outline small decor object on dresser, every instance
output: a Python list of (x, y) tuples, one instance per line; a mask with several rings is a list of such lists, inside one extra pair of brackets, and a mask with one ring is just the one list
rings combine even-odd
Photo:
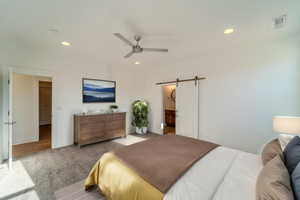
[(82, 78), (82, 87), (83, 103), (96, 103), (115, 102), (116, 100), (116, 93), (115, 95), (116, 89), (116, 82), (114, 81), (101, 80), (93, 79), (88, 79), (84, 78), (83, 80)]
[(141, 134), (145, 134), (147, 133), (148, 119), (149, 105), (146, 101), (138, 100), (133, 102), (132, 107), (133, 116), (132, 121), (132, 125), (135, 126), (136, 130), (136, 133)]
[(113, 112), (117, 112), (118, 110), (118, 106), (116, 105), (110, 105), (110, 110)]

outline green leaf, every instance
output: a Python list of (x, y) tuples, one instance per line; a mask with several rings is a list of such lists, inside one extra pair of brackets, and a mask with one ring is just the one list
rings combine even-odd
[(147, 127), (149, 123), (148, 118), (149, 108), (149, 104), (145, 101), (139, 100), (137, 100), (132, 103), (132, 111), (133, 115), (132, 120), (132, 125), (138, 127), (138, 128)]

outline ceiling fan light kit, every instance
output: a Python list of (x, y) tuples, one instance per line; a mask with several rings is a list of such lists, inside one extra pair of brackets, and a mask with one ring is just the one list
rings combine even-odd
[(126, 55), (123, 57), (127, 58), (131, 56), (136, 53), (141, 53), (146, 51), (151, 52), (168, 52), (168, 49), (160, 48), (144, 48), (139, 45), (140, 39), (141, 41), (141, 36), (137, 35), (134, 36), (135, 44), (129, 40), (119, 33), (115, 33), (113, 34), (128, 45), (132, 47), (132, 51), (130, 52)]

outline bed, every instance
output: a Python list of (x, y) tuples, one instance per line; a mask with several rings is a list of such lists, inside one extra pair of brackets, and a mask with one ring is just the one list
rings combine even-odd
[[(191, 164), (178, 178), (171, 186), (164, 190), (149, 182), (146, 176), (146, 178), (136, 171), (134, 167), (127, 163), (114, 152), (105, 153), (98, 162), (94, 166), (85, 182), (86, 189), (94, 185), (98, 185), (104, 195), (109, 199), (153, 200), (157, 199), (172, 200), (191, 200), (195, 199), (208, 200), (255, 200), (255, 190), (256, 180), (263, 166), (260, 156), (216, 145), (208, 151), (200, 158)], [(164, 157), (161, 154), (159, 158)]]

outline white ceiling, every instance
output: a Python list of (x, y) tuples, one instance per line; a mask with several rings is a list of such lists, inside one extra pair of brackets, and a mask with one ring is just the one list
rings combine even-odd
[[(34, 56), (40, 58), (43, 65), (47, 60), (71, 59), (80, 60), (87, 63), (97, 61), (111, 65), (126, 65), (131, 64), (136, 60), (150, 64), (162, 62), (170, 62), (175, 59), (181, 59), (203, 53), (235, 46), (246, 45), (264, 41), (271, 41), (292, 36), (300, 32), (300, 0), (167, 0), (49, 0), (0, 0), (0, 49), (8, 54), (27, 55), (20, 58), (20, 62), (28, 61)], [(131, 49), (111, 34), (119, 32), (132, 39), (135, 33), (143, 36), (141, 44), (147, 47), (156, 47), (169, 48), (169, 53), (150, 53), (138, 54), (127, 60), (122, 57)], [(287, 25), (281, 29), (272, 29), (272, 18), (283, 14), (288, 14)], [(234, 27), (237, 31), (231, 35), (224, 35), (223, 30), (228, 27)], [(63, 41), (68, 41), (72, 43), (72, 47), (62, 47), (59, 43)], [(57, 28), (58, 32), (52, 32), (48, 30)]]

